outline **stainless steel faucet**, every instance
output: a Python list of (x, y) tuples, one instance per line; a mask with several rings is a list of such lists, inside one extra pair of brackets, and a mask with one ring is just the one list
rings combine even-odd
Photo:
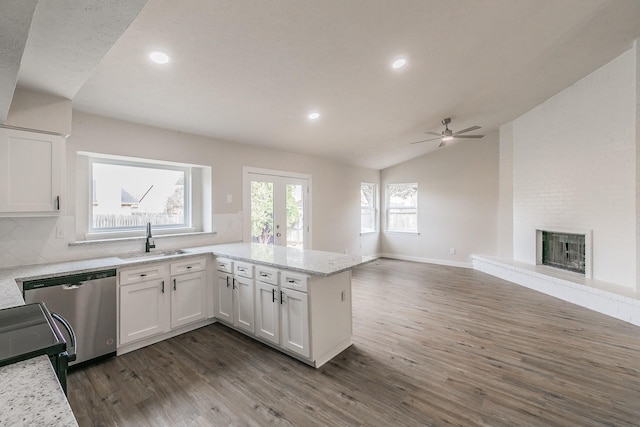
[(150, 252), (150, 250), (156, 247), (153, 238), (152, 240), (151, 226), (151, 222), (147, 222), (147, 232), (145, 248), (145, 252)]

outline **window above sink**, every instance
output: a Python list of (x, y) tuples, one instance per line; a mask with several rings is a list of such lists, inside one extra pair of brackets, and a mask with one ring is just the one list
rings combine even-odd
[(146, 223), (151, 223), (154, 236), (204, 232), (211, 232), (211, 223), (202, 220), (210, 217), (211, 204), (205, 191), (211, 191), (211, 168), (206, 166), (166, 161), (84, 152), (79, 152), (78, 182), (85, 186), (86, 190), (78, 193), (77, 203), (77, 212), (82, 213), (83, 219), (78, 218), (77, 241), (109, 240), (145, 236)]

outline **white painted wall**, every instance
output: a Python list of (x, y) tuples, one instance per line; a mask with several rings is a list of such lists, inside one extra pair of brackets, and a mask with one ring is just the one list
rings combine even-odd
[[(96, 257), (143, 250), (142, 242), (98, 244), (78, 247), (69, 247), (68, 243), (76, 240), (78, 223), (86, 220), (86, 181), (77, 179), (84, 166), (78, 159), (77, 151), (85, 151), (206, 165), (212, 167), (212, 185), (211, 196), (215, 236), (155, 239), (159, 250), (241, 240), (242, 180), (242, 166), (248, 166), (312, 174), (313, 189), (312, 218), (313, 235), (312, 249), (359, 254), (374, 254), (379, 252), (377, 235), (360, 238), (360, 201), (359, 194), (361, 181), (379, 183), (379, 171), (342, 165), (329, 160), (215, 140), (209, 138), (125, 122), (73, 111), (72, 133), (67, 142), (67, 199), (60, 218), (0, 218), (0, 267)], [(56, 239), (56, 227), (63, 230), (64, 239)], [(230, 193), (233, 202), (226, 202)]]
[(9, 110), (6, 124), (13, 126), (59, 133), (67, 135), (71, 133), (72, 113), (72, 101), (62, 97), (17, 87)]
[[(381, 171), (381, 191), (383, 218), (385, 210), (384, 201), (385, 185), (395, 183), (418, 182), (418, 235), (406, 235), (395, 233), (383, 233), (381, 248), (384, 255), (396, 258), (452, 265), (471, 266), (471, 254), (497, 255), (498, 247), (497, 232), (498, 206), (499, 149), (498, 134), (494, 132), (487, 135), (483, 139), (450, 143), (447, 147)], [(456, 254), (449, 254), (450, 248), (455, 248)]]
[[(509, 149), (509, 135), (513, 146), (513, 259), (535, 265), (535, 228), (593, 230), (593, 279), (634, 288), (636, 284), (637, 240), (636, 188), (637, 176), (637, 60), (634, 48), (517, 119), (511, 125), (503, 126), (504, 148)], [(500, 195), (508, 197), (508, 190), (505, 185)], [(506, 163), (507, 154), (500, 158)], [(510, 166), (503, 163), (505, 170)]]

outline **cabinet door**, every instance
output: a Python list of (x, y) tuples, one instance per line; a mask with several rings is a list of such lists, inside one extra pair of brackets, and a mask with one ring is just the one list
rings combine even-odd
[(256, 282), (255, 289), (256, 294), (255, 313), (256, 317), (255, 322), (256, 335), (276, 344), (279, 344), (280, 314), (280, 304), (278, 287), (273, 285), (261, 282)]
[(171, 277), (171, 327), (176, 328), (196, 321), (205, 319), (207, 314), (206, 309), (206, 303), (207, 299), (206, 292), (206, 277), (203, 271)]
[(29, 213), (40, 214), (44, 213), (57, 214), (60, 209), (60, 199), (63, 182), (64, 137), (18, 130), (0, 128), (0, 213)]
[(216, 296), (214, 304), (215, 304), (215, 317), (218, 319), (223, 320), (231, 324), (233, 323), (233, 309), (234, 311), (233, 302), (233, 276), (234, 275), (218, 271), (216, 273)]
[(122, 345), (168, 331), (170, 327), (170, 315), (169, 284), (165, 280), (157, 279), (119, 287), (120, 309), (120, 325), (119, 344)]
[(252, 333), (254, 332), (254, 280), (252, 279), (234, 276), (234, 325), (237, 327)]
[(308, 298), (307, 294), (299, 291), (288, 289), (281, 289), (281, 298), (282, 346), (287, 349), (308, 358), (310, 356), (309, 333)]

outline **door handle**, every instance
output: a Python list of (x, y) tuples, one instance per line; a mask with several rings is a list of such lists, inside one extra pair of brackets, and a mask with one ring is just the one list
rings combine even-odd
[(272, 302), (275, 302), (276, 301), (275, 296), (275, 288), (272, 288)]
[(231, 276), (226, 276), (226, 286), (229, 287), (230, 285), (229, 281), (230, 277)]
[(175, 292), (176, 290), (176, 279), (173, 279), (173, 288)]
[(284, 302), (284, 292), (282, 291), (280, 291), (280, 304), (283, 304)]
[(71, 342), (71, 347), (73, 348), (73, 352), (69, 353), (68, 360), (70, 363), (76, 360), (77, 354), (76, 356), (77, 351), (76, 336), (71, 326), (68, 321), (58, 314), (54, 312), (51, 312), (51, 317), (58, 321), (58, 322), (62, 324), (69, 334)]
[(165, 283), (163, 280), (161, 283), (161, 292), (164, 293), (165, 293)]

